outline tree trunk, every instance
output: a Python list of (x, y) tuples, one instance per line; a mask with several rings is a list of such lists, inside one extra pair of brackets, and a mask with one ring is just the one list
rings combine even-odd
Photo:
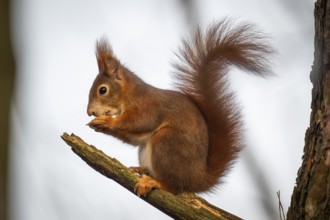
[(9, 12), (9, 0), (3, 0), (0, 4), (0, 28), (1, 32), (0, 37), (0, 69), (1, 67), (0, 76), (0, 142), (0, 219), (7, 219), (7, 164), (7, 159), (9, 132), (9, 120), (11, 99), (13, 91), (14, 83), (14, 61), (11, 46)]
[(291, 200), (291, 205), (286, 216), (288, 220), (295, 219), (316, 219), (321, 220), (326, 219), (330, 219), (330, 0), (318, 0), (315, 4), (315, 9), (314, 13), (315, 19), (315, 37), (314, 42), (315, 46), (314, 61), (310, 78), (313, 85), (311, 106), (312, 110), (310, 121), (310, 127), (306, 130), (304, 152), (302, 165), (298, 172), (296, 183)]

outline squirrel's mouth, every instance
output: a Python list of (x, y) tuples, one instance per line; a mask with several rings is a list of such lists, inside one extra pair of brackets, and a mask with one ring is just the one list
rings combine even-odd
[(115, 118), (119, 116), (121, 114), (118, 112), (114, 113), (108, 112), (105, 113), (106, 116), (111, 116), (109, 117)]
[(122, 112), (120, 107), (114, 107), (105, 112), (105, 115), (109, 116), (113, 118), (114, 118), (118, 117), (121, 113)]
[(120, 114), (120, 112), (116, 112), (106, 111), (108, 112), (104, 112), (103, 114), (98, 114), (94, 112), (93, 112), (90, 114), (87, 115), (94, 117), (92, 118), (95, 118), (102, 115), (107, 116), (114, 118), (118, 117)]
[(112, 108), (108, 110), (103, 113), (102, 115), (108, 116), (114, 118), (118, 117), (121, 113), (121, 109), (119, 108)]
[(87, 113), (90, 117), (91, 116), (97, 117), (102, 115), (112, 117), (114, 118), (121, 114), (121, 108), (117, 106), (106, 106), (93, 103), (90, 103), (88, 104)]

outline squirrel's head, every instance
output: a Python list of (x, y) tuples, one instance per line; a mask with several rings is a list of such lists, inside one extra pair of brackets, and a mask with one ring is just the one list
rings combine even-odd
[(102, 37), (99, 41), (96, 42), (96, 55), (99, 71), (99, 73), (96, 78), (90, 90), (88, 107), (87, 112), (89, 116), (93, 115), (96, 116), (103, 115), (107, 115), (115, 117), (121, 113), (120, 99), (123, 94), (122, 88), (124, 88), (126, 83), (125, 74), (125, 67), (123, 67), (118, 59), (114, 56), (110, 45), (106, 38)]

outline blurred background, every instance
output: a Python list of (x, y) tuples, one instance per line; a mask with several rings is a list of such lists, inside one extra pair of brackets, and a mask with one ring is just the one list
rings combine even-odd
[[(11, 0), (8, 6), (3, 0), (1, 25), (10, 29), (10, 35), (3, 34), (1, 42), (1, 95), (1, 136), (1, 158), (2, 189), (6, 189), (7, 200), (1, 202), (1, 211), (8, 210), (9, 220), (66, 220), (77, 219), (81, 220), (136, 219), (170, 219), (165, 215), (136, 197), (112, 181), (94, 171), (72, 152), (59, 136), (64, 132), (72, 132), (128, 166), (137, 165), (137, 150), (109, 136), (97, 133), (85, 126), (91, 119), (86, 114), (89, 89), (97, 73), (97, 65), (94, 52), (94, 42), (102, 35), (108, 36), (119, 59), (145, 81), (157, 87), (169, 89), (174, 87), (170, 79), (171, 63), (175, 61), (174, 53), (180, 45), (181, 39), (189, 35), (197, 23), (204, 28), (211, 23), (226, 16), (240, 20), (255, 23), (265, 32), (269, 34), (271, 42), (278, 52), (273, 62), (273, 69), (277, 76), (266, 80), (233, 70), (230, 77), (231, 87), (236, 93), (243, 110), (246, 147), (236, 165), (227, 177), (225, 183), (212, 193), (200, 195), (213, 204), (244, 219), (279, 219), (277, 191), (281, 191), (281, 201), (286, 211), (289, 206), (297, 171), (300, 166), (304, 143), (304, 135), (309, 123), (311, 88), (309, 77), (313, 60), (313, 1), (288, 0), (233, 0), (229, 1), (209, 0), (200, 1), (194, 0), (87, 1), (69, 0), (46, 1), (38, 0)], [(15, 82), (12, 96), (10, 82)], [(11, 48), (16, 66), (11, 59)]]

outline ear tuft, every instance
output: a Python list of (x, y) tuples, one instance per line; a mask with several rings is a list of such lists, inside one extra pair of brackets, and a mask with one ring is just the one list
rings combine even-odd
[(113, 52), (110, 44), (108, 40), (105, 36), (102, 36), (96, 43), (96, 52), (95, 50), (98, 65), (99, 71), (99, 73), (103, 73), (112, 74), (118, 69), (120, 64), (119, 62), (113, 54)]

